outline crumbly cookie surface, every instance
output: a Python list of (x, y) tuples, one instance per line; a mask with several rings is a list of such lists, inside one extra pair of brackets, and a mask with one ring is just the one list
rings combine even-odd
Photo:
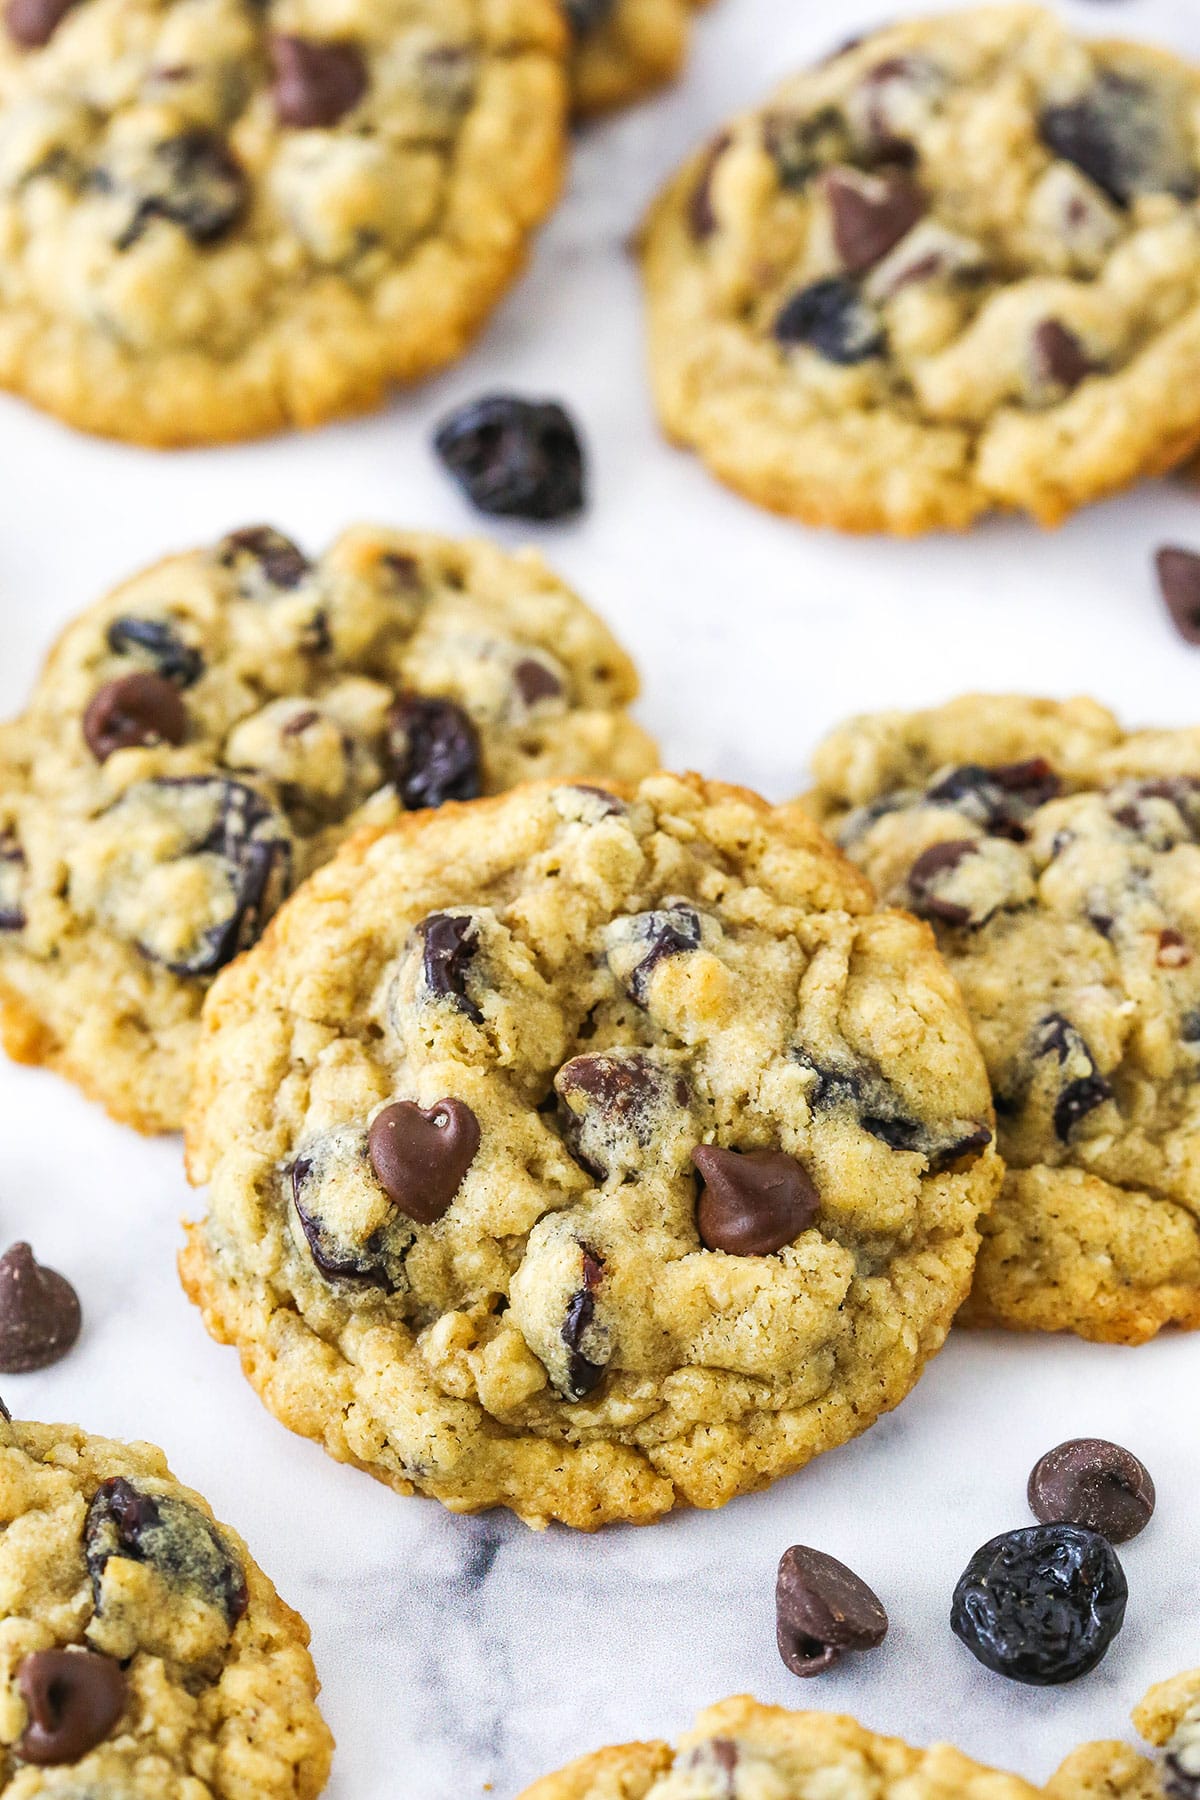
[[(310, 1800), (323, 1790), (333, 1743), (316, 1707), (317, 1683), (304, 1622), (282, 1602), (237, 1535), (215, 1521), (204, 1499), (174, 1481), (160, 1450), (88, 1436), (76, 1427), (0, 1422), (0, 1585), (0, 1786), (7, 1800), (75, 1800), (98, 1794), (129, 1800)], [(66, 1696), (50, 1697), (61, 1729), (39, 1734), (32, 1701), (45, 1653), (66, 1651), (72, 1660), (56, 1665)], [(111, 1722), (96, 1713), (105, 1702)]]
[(820, 1800), (948, 1800), (1035, 1800), (1039, 1791), (1016, 1776), (985, 1768), (945, 1744), (922, 1751), (868, 1730), (849, 1717), (815, 1712), (790, 1712), (738, 1696), (706, 1710), (676, 1748), (663, 1743), (637, 1744), (601, 1751), (535, 1783), (520, 1800)]
[(1134, 1722), (1142, 1736), (1159, 1752), (1151, 1758), (1128, 1745), (1117, 1741), (1086, 1744), (1070, 1755), (1044, 1790), (1050, 1800), (1185, 1800), (1200, 1788), (1200, 1670), (1194, 1670), (1155, 1685), (1133, 1712)]
[[(187, 1138), (191, 1178), (210, 1185), (208, 1220), (192, 1228), (181, 1271), (214, 1336), (238, 1346), (248, 1375), (277, 1417), (404, 1492), (418, 1489), (461, 1511), (504, 1503), (533, 1524), (652, 1520), (680, 1503), (710, 1507), (792, 1470), (863, 1429), (909, 1390), (969, 1286), (980, 1214), (999, 1184), (986, 1076), (955, 990), (923, 925), (872, 909), (865, 885), (796, 808), (773, 809), (746, 791), (660, 774), (624, 795), (548, 783), (358, 836), (280, 912), (258, 947), (221, 977), (208, 1000)], [(400, 1136), (378, 1144), (385, 1114)]]
[(1049, 524), (1089, 500), (1179, 462), (1200, 439), (1200, 404), (1191, 375), (1200, 351), (1200, 268), (1196, 232), (1200, 169), (1200, 71), (1142, 45), (1075, 40), (1048, 11), (1022, 5), (983, 8), (890, 26), (784, 84), (761, 110), (743, 116), (689, 161), (655, 206), (644, 233), (651, 369), (660, 414), (672, 438), (699, 451), (718, 476), (765, 506), (838, 528), (908, 533), (967, 525), (990, 508), (1022, 508)]
[(377, 405), (392, 382), (411, 380), (454, 359), (467, 345), (522, 262), (527, 238), (556, 197), (563, 154), (566, 35), (556, 0), (417, 0), (403, 6), (350, 0), (12, 0), (0, 36), (0, 382), (82, 428), (160, 445), (238, 438)]
[(637, 688), (633, 667), (605, 627), (532, 552), (509, 555), (488, 544), (360, 527), (345, 533), (315, 561), (278, 533), (255, 527), (144, 571), (87, 612), (58, 641), (24, 715), (0, 730), (0, 1022), (11, 1055), (59, 1067), (121, 1118), (147, 1131), (180, 1127), (202, 998), (216, 969), (252, 941), (277, 903), (357, 824), (550, 775), (638, 777), (656, 764), (654, 745), (624, 711)]
[(1111, 714), (1091, 701), (1052, 702), (1001, 696), (968, 696), (927, 712), (860, 717), (831, 735), (816, 753), (813, 809), (888, 902), (906, 905), (930, 919), (972, 1016), (991, 1076), (1007, 1173), (1002, 1198), (987, 1221), (967, 1319), (1016, 1329), (1067, 1330), (1105, 1341), (1142, 1342), (1167, 1325), (1200, 1325), (1200, 731), (1123, 731)]
[(569, 68), (574, 110), (583, 115), (599, 113), (626, 104), (669, 81), (677, 74), (686, 55), (693, 11), (707, 0), (562, 0), (573, 45)]

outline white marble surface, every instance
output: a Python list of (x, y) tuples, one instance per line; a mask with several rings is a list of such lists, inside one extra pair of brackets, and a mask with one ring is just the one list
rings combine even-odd
[[(229, 1354), (210, 1344), (173, 1279), (179, 1215), (190, 1206), (175, 1142), (141, 1143), (48, 1075), (0, 1066), (0, 1236), (25, 1236), (79, 1284), (88, 1319), (82, 1345), (57, 1369), (4, 1384), (15, 1412), (161, 1442), (182, 1477), (204, 1489), (312, 1624), (329, 1717), (340, 1741), (332, 1800), (468, 1800), (490, 1783), (501, 1800), (584, 1748), (679, 1729), (699, 1705), (741, 1689), (773, 1701), (851, 1709), (872, 1725), (923, 1739), (949, 1735), (975, 1754), (1042, 1776), (1081, 1736), (1122, 1734), (1128, 1706), (1149, 1682), (1200, 1660), (1197, 1413), (1200, 1340), (1169, 1339), (1135, 1352), (1048, 1341), (957, 1336), (909, 1403), (866, 1437), (766, 1495), (636, 1532), (534, 1535), (505, 1517), (456, 1521), (429, 1502), (402, 1501), (288, 1435), (261, 1410)], [(1150, 549), (1166, 538), (1200, 545), (1200, 494), (1178, 482), (1093, 509), (1053, 537), (1007, 521), (960, 541), (844, 542), (756, 514), (656, 440), (641, 379), (638, 293), (621, 245), (655, 183), (694, 141), (790, 67), (872, 20), (878, 0), (720, 0), (703, 25), (687, 85), (581, 140), (569, 198), (484, 345), (460, 368), (371, 421), (248, 449), (158, 457), (85, 441), (9, 401), (0, 402), (0, 707), (15, 709), (58, 626), (110, 583), (157, 555), (266, 517), (314, 547), (356, 517), (466, 531), (473, 523), (426, 450), (431, 423), (454, 401), (498, 384), (565, 396), (585, 422), (595, 456), (594, 506), (581, 526), (540, 532), (538, 542), (622, 632), (646, 672), (644, 712), (673, 762), (751, 781), (780, 797), (798, 788), (814, 738), (847, 710), (935, 700), (969, 685), (1095, 692), (1139, 722), (1194, 722), (1200, 710), (1200, 662), (1166, 628), (1149, 574)], [(1127, 1628), (1100, 1671), (1072, 1687), (1045, 1692), (1009, 1686), (979, 1669), (948, 1633), (950, 1587), (970, 1552), (994, 1532), (1027, 1522), (1023, 1481), (1037, 1453), (1080, 1432), (1115, 1436), (1143, 1454), (1160, 1485), (1160, 1513), (1125, 1556), (1132, 1592)], [(799, 1539), (841, 1555), (877, 1586), (895, 1621), (884, 1650), (812, 1685), (790, 1678), (773, 1649), (772, 1576), (778, 1554)], [(1200, 56), (1200, 10), (1193, 0), (1080, 1), (1063, 9), (1084, 25), (1160, 38)]]

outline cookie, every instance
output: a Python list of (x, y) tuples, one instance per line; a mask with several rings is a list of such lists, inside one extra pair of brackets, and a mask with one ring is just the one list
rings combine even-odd
[(500, 790), (539, 775), (638, 777), (656, 765), (654, 745), (624, 711), (637, 690), (634, 668), (604, 626), (533, 554), (365, 527), (347, 532), (315, 561), (278, 533), (262, 526), (232, 533), (213, 548), (169, 559), (130, 580), (76, 621), (56, 645), (24, 715), (0, 730), (0, 1027), (11, 1056), (57, 1068), (144, 1132), (180, 1127), (203, 997), (215, 971), (254, 939), (279, 901), (359, 823)]
[(707, 1709), (675, 1748), (665, 1743), (634, 1744), (597, 1752), (535, 1783), (519, 1800), (760, 1800), (807, 1800), (828, 1794), (840, 1800), (989, 1800), (1036, 1800), (1040, 1791), (1018, 1777), (985, 1768), (945, 1744), (922, 1751), (866, 1729), (851, 1718), (819, 1712), (791, 1712), (739, 1696)]
[(1069, 1757), (1044, 1790), (1050, 1800), (1192, 1800), (1200, 1791), (1200, 1670), (1195, 1670), (1154, 1686), (1133, 1713), (1134, 1722), (1142, 1736), (1161, 1753), (1151, 1758), (1120, 1742), (1103, 1742), (1083, 1746)]
[(1007, 1171), (1002, 1198), (987, 1221), (967, 1320), (1023, 1330), (1071, 1331), (1101, 1341), (1140, 1343), (1168, 1324), (1200, 1327), (1200, 730), (1126, 732), (1096, 703), (971, 695), (930, 711), (859, 718), (832, 734), (816, 753), (813, 809), (888, 902), (906, 905), (929, 920), (966, 1000), (989, 1068)]
[(669, 82), (678, 73), (686, 55), (693, 12), (708, 0), (562, 0), (573, 45), (569, 66), (573, 108), (578, 115), (591, 115), (622, 106)]
[(986, 1075), (955, 990), (923, 924), (874, 909), (865, 884), (800, 813), (698, 777), (655, 776), (626, 793), (548, 783), (360, 834), (280, 912), (259, 945), (218, 980), (207, 1003), (188, 1133), (189, 1174), (210, 1187), (208, 1220), (191, 1228), (181, 1272), (214, 1337), (238, 1345), (249, 1378), (281, 1421), (405, 1493), (418, 1489), (460, 1512), (504, 1504), (533, 1524), (652, 1520), (680, 1504), (714, 1508), (853, 1436), (902, 1399), (942, 1339), (971, 1278), (979, 1216), (999, 1184)]
[(414, 0), (398, 14), (364, 0), (314, 0), (11, 0), (0, 34), (0, 383), (83, 429), (159, 446), (236, 439), (373, 408), (393, 383), (415, 380), (461, 355), (519, 269), (531, 233), (556, 199), (564, 154), (566, 33), (556, 0)]
[(312, 1800), (326, 1785), (333, 1743), (316, 1707), (318, 1686), (303, 1620), (283, 1603), (236, 1534), (216, 1522), (204, 1499), (174, 1481), (161, 1452), (147, 1443), (125, 1444), (87, 1435), (76, 1427), (0, 1422), (0, 1571), (5, 1597), (0, 1632), (0, 1783), (6, 1800), (102, 1795), (144, 1800)]
[(1086, 502), (1178, 463), (1200, 442), (1200, 267), (1195, 204), (1200, 188), (1200, 71), (1144, 45), (1076, 40), (1049, 12), (1019, 4), (894, 24), (785, 83), (761, 109), (741, 117), (685, 165), (654, 207), (643, 236), (652, 376), (658, 407), (670, 437), (698, 451), (718, 477), (766, 507), (845, 530), (908, 533), (966, 526), (990, 509), (1023, 509), (1049, 525)]

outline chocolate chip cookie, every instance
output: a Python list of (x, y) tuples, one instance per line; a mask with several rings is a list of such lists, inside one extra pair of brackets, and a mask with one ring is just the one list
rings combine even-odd
[(1103, 1742), (1083, 1746), (1069, 1757), (1046, 1787), (1047, 1800), (1195, 1800), (1200, 1793), (1200, 1669), (1157, 1684), (1133, 1712), (1134, 1722), (1142, 1736), (1160, 1752), (1153, 1759), (1120, 1742)]
[(719, 477), (765, 506), (844, 530), (908, 533), (967, 525), (990, 508), (1020, 508), (1051, 524), (1083, 503), (1178, 463), (1200, 442), (1200, 275), (1196, 205), (1200, 187), (1200, 71), (1143, 45), (1076, 40), (1048, 11), (1024, 5), (981, 8), (885, 28), (784, 84), (761, 109), (739, 118), (687, 163), (651, 212), (644, 239), (653, 383), (669, 435), (698, 451)]
[(277, 916), (261, 943), (217, 981), (207, 1004), (187, 1141), (192, 1180), (210, 1184), (208, 1220), (191, 1228), (181, 1273), (213, 1336), (238, 1346), (248, 1376), (280, 1420), (405, 1493), (417, 1489), (462, 1512), (504, 1503), (532, 1524), (651, 1520), (682, 1503), (713, 1508), (853, 1436), (907, 1394), (969, 1286), (979, 1219), (1000, 1181), (985, 1072), (957, 994), (925, 925), (873, 907), (866, 885), (800, 812), (700, 778), (655, 775), (631, 791), (543, 783), (355, 837)]
[(0, 1650), (0, 1783), (7, 1800), (102, 1795), (134, 1800), (312, 1800), (325, 1787), (333, 1743), (316, 1707), (318, 1687), (303, 1620), (283, 1603), (238, 1536), (215, 1522), (205, 1501), (173, 1480), (162, 1453), (146, 1443), (128, 1445), (87, 1435), (76, 1427), (0, 1422), (0, 1577), (5, 1588)]
[(990, 1071), (1007, 1174), (1001, 1199), (988, 1220), (967, 1319), (1016, 1329), (1067, 1330), (1102, 1341), (1142, 1342), (1167, 1324), (1200, 1327), (1200, 730), (1124, 732), (1110, 713), (1089, 700), (1051, 701), (972, 695), (931, 711), (859, 718), (832, 734), (816, 753), (813, 809), (888, 902), (906, 905), (930, 921), (966, 1001)]
[(570, 68), (573, 107), (578, 114), (600, 113), (625, 104), (666, 83), (678, 73), (687, 51), (692, 12), (708, 0), (562, 0), (573, 44)]
[(1036, 1800), (1040, 1791), (1017, 1777), (980, 1766), (946, 1744), (920, 1750), (868, 1730), (849, 1717), (764, 1706), (743, 1695), (707, 1709), (675, 1748), (665, 1743), (633, 1744), (601, 1751), (535, 1783), (519, 1800), (752, 1800), (806, 1800), (827, 1794), (840, 1800), (928, 1800), (953, 1795), (956, 1800)]
[(412, 380), (456, 358), (472, 339), (522, 263), (529, 235), (556, 198), (564, 152), (567, 36), (557, 0), (413, 0), (400, 13), (357, 0), (340, 5), (289, 0), (8, 0), (0, 39), (0, 382), (81, 428), (161, 446), (239, 438), (374, 407), (394, 382)]
[(532, 553), (509, 555), (487, 544), (362, 528), (347, 532), (318, 560), (269, 527), (238, 530), (209, 549), (170, 559), (128, 581), (69, 628), (50, 657), (25, 714), (0, 730), (0, 1023), (10, 1055), (54, 1066), (145, 1132), (180, 1126), (201, 1004), (214, 972), (253, 941), (284, 895), (356, 825), (504, 789), (535, 775), (638, 777), (656, 764), (654, 745), (624, 711), (637, 688), (632, 665), (603, 625)]

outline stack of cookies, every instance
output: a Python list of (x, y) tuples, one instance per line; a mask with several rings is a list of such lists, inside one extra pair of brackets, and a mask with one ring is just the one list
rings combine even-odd
[[(1200, 1320), (1200, 729), (1128, 731), (1098, 702), (988, 695), (851, 719), (816, 749), (811, 788), (781, 805), (707, 775), (670, 773), (635, 717), (636, 668), (602, 620), (534, 552), (359, 525), (320, 553), (256, 524), (136, 574), (66, 629), (21, 715), (0, 729), (0, 1030), (11, 1057), (55, 1069), (140, 1133), (185, 1132), (187, 1173), (208, 1198), (179, 1258), (184, 1288), (278, 1420), (400, 1493), (587, 1530), (720, 1505), (799, 1469), (903, 1402), (956, 1321), (1133, 1345)], [(1019, 507), (1043, 521), (1183, 460), (1200, 447), (1200, 72), (1141, 46), (1081, 43), (1038, 7), (994, 6), (885, 29), (798, 76), (696, 153), (656, 203), (643, 231), (655, 396), (667, 431), (758, 502), (823, 524), (909, 534)], [(510, 282), (558, 191), (568, 119), (630, 100), (679, 68), (695, 0), (346, 0), (9, 0), (0, 32), (0, 381), (79, 427), (159, 445), (227, 440), (359, 411), (462, 354)], [(309, 1800), (324, 1787), (331, 1754), (303, 1623), (157, 1450), (0, 1420), (0, 1789), (11, 1800)], [(773, 1711), (741, 1698), (710, 1710), (686, 1740), (606, 1750), (538, 1783), (525, 1800), (1031, 1800), (1036, 1790), (941, 1747), (923, 1753), (832, 1716)], [(1200, 1796), (1200, 1679), (1155, 1689), (1137, 1717), (1159, 1760), (1110, 1744), (1076, 1751), (1047, 1795)], [(14, 1372), (69, 1348), (56, 1281), (24, 1248), (0, 1261), (0, 1327)]]

